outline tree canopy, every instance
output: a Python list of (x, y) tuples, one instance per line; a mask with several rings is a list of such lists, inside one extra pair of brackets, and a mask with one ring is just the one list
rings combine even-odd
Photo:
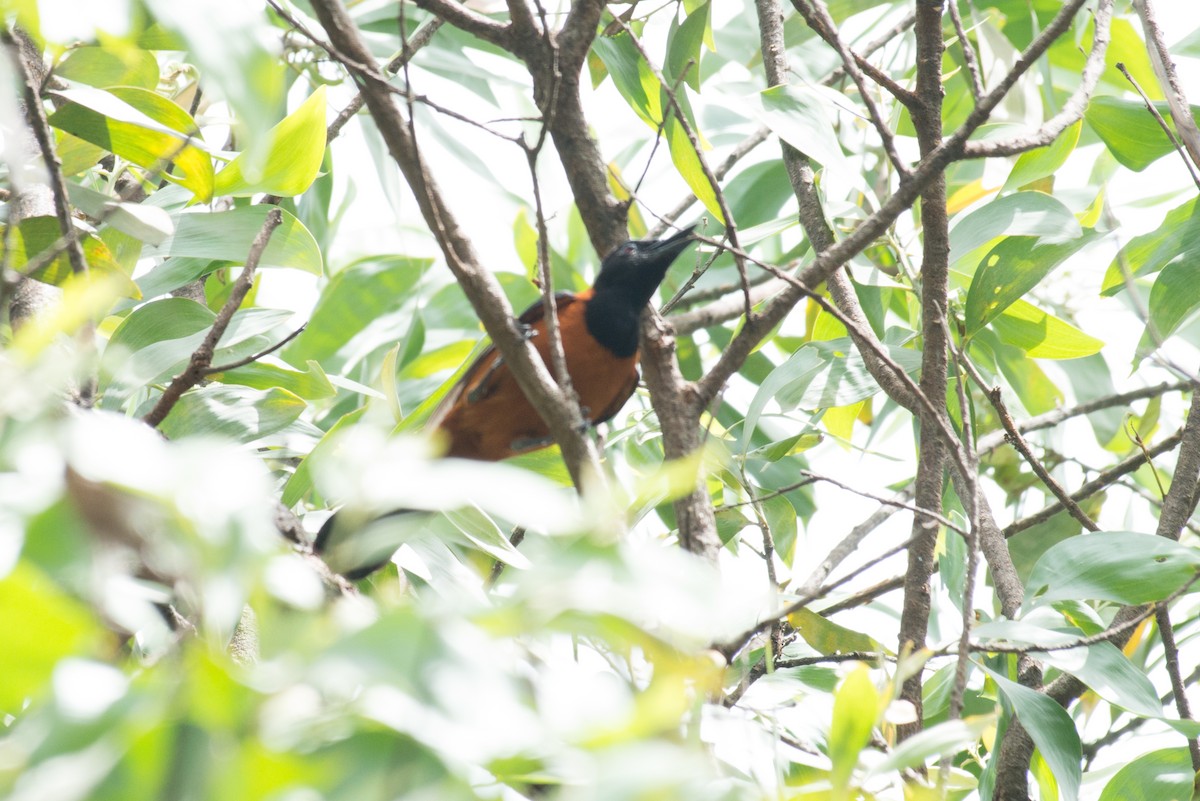
[[(1192, 799), (1200, 746), (1187, 692), (1197, 673), (1200, 303), (1200, 130), (1187, 94), (1199, 92), (1200, 31), (1179, 4), (1136, 0), (795, 0), (640, 2), (297, 0), (61, 4), (1, 2), (0, 513), (0, 792), (11, 799), (772, 798), (805, 799)], [(692, 224), (699, 242), (673, 268), (641, 318), (641, 386), (615, 419), (595, 430), (556, 365), (543, 363), (513, 312), (593, 283), (602, 257), (629, 239), (653, 239)], [(493, 345), (557, 443), (497, 464), (445, 459), (426, 422), (474, 357)], [(311, 539), (334, 509), (365, 529), (317, 555)], [(390, 555), (384, 570), (354, 582), (355, 567)]]

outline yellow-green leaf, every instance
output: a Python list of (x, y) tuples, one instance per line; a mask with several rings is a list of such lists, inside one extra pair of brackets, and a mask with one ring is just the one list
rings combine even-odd
[(325, 101), (325, 86), (320, 86), (300, 107), (267, 133), (268, 145), (265, 150), (265, 160), (243, 152), (216, 175), (215, 190), (218, 195), (249, 195), (260, 192), (286, 197), (302, 194), (316, 178), (321, 165), (326, 145)]
[(202, 202), (211, 200), (213, 188), (213, 170), (211, 157), (198, 146), (200, 132), (191, 116), (177, 104), (148, 90), (135, 87), (115, 87), (108, 91), (83, 87), (54, 93), (69, 101), (49, 117), (49, 123), (56, 128), (111, 152), (147, 169), (162, 169), (169, 163), (174, 163), (174, 172), (162, 176), (187, 188)]

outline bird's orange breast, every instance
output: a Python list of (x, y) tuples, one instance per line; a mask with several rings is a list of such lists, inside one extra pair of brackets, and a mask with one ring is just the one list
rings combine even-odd
[[(549, 444), (549, 429), (525, 397), (497, 351), (483, 357), (464, 377), (464, 383), (453, 404), (439, 422), (438, 429), (450, 438), (447, 456), (492, 461), (499, 460)], [(568, 372), (586, 419), (594, 424), (606, 421), (616, 414), (636, 389), (638, 378), (637, 355), (621, 358), (595, 340), (588, 331), (584, 317), (585, 308), (592, 295), (590, 288), (559, 306), (558, 318)], [(544, 318), (531, 324), (533, 346), (553, 374), (549, 356), (550, 344)]]

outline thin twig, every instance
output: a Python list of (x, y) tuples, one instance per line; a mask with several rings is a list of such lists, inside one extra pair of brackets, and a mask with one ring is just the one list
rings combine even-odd
[[(1145, 452), (1134, 453), (1085, 484), (1069, 496), (1071, 500), (1077, 503), (1106, 488), (1119, 478), (1134, 471), (1153, 458), (1174, 449), (1182, 440), (1183, 432), (1182, 428)], [(1056, 502), (1031, 515), (1013, 522), (1002, 531), (1006, 539), (1048, 520), (1064, 508), (1061, 503)]]
[(1165, 133), (1173, 147), (1182, 159), (1189, 174), (1192, 178), (1198, 189), (1200, 189), (1200, 175), (1186, 152), (1177, 137), (1138, 82), (1130, 73), (1123, 62), (1117, 62), (1116, 67), (1126, 78), (1142, 99), (1146, 108)]
[(962, 52), (967, 71), (970, 78), (970, 84), (974, 99), (977, 103), (983, 96), (984, 88), (975, 51), (967, 36), (958, 6), (958, 0), (948, 0), (948, 8)]
[(307, 323), (300, 326), (278, 342), (263, 350), (239, 360), (227, 364), (205, 368), (202, 374), (206, 377), (216, 374), (227, 372), (247, 365), (256, 362), (266, 356), (280, 349), (301, 334), (307, 328)]

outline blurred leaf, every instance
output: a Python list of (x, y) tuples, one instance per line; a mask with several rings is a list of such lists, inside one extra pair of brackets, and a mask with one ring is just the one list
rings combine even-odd
[(150, 0), (146, 3), (154, 17), (168, 33), (178, 36), (186, 46), (189, 60), (196, 64), (207, 83), (219, 88), (219, 93), (230, 103), (238, 119), (246, 127), (248, 150), (266, 152), (264, 134), (278, 119), (281, 110), (278, 105), (285, 96), (285, 68), (269, 48), (262, 33), (265, 16), (263, 7), (234, 0), (209, 0), (202, 4), (180, 3), (173, 0)]
[(1024, 610), (1059, 600), (1082, 599), (1106, 600), (1129, 605), (1137, 605), (1161, 600), (1172, 594), (1194, 576), (1200, 565), (1200, 552), (1163, 537), (1131, 532), (1097, 532), (1070, 538), (1051, 547), (1035, 564), (1028, 583)]
[[(228, 211), (209, 213), (183, 213), (177, 217), (175, 234), (154, 248), (148, 248), (144, 255), (181, 256), (228, 261), (239, 265), (244, 264), (252, 244), (272, 207), (257, 205), (237, 208)], [(322, 255), (316, 242), (304, 226), (290, 213), (281, 209), (283, 223), (275, 229), (259, 263), (259, 267), (290, 267), (317, 275), (322, 275)]]
[(119, 86), (139, 87), (148, 90), (155, 90), (159, 81), (159, 66), (154, 54), (145, 50), (124, 46), (84, 46), (71, 49), (66, 58), (53, 70), (58, 77), (100, 88)]
[(73, 183), (67, 183), (70, 202), (92, 218), (104, 217), (107, 224), (135, 238), (151, 244), (159, 244), (174, 232), (174, 224), (169, 214), (160, 208), (140, 203), (123, 203), (114, 198)]
[(1118, 770), (1105, 786), (1098, 801), (1192, 801), (1194, 774), (1188, 748), (1180, 747), (1158, 750), (1138, 756)]
[(239, 154), (216, 175), (215, 192), (220, 195), (245, 196), (263, 192), (283, 197), (290, 197), (304, 193), (316, 177), (322, 163), (326, 145), (326, 94), (324, 86), (319, 86), (300, 107), (265, 134), (265, 161), (261, 158), (254, 159), (246, 153)]
[(368, 407), (363, 406), (345, 415), (338, 420), (296, 467), (284, 486), (281, 500), (284, 506), (292, 507), (307, 495), (312, 486), (314, 466), (334, 452), (339, 438), (363, 416)]
[(9, 715), (19, 714), (26, 700), (37, 700), (48, 683), (52, 672), (60, 659), (99, 652), (105, 633), (89, 609), (65, 594), (48, 578), (26, 563), (18, 562), (17, 566), (0, 581), (0, 619), (5, 620), (5, 647), (0, 649), (0, 710)]
[(998, 686), (1051, 769), (1064, 798), (1077, 798), (1080, 784), (1082, 749), (1078, 734), (1068, 713), (1056, 702), (1044, 694), (1023, 686), (986, 667), (981, 666)]
[(874, 726), (879, 714), (882, 700), (871, 679), (869, 667), (860, 665), (850, 671), (834, 695), (833, 716), (829, 735), (828, 750), (832, 766), (830, 779), (837, 798), (850, 797), (845, 795), (861, 752), (869, 743)]
[(293, 365), (311, 360), (325, 363), (374, 319), (397, 308), (397, 299), (407, 297), (433, 260), (400, 256), (376, 256), (361, 259), (348, 265), (333, 276), (321, 294), (305, 332), (283, 349), (283, 357)]
[[(1109, 96), (1099, 96), (1091, 98), (1084, 118), (1120, 164), (1138, 173), (1160, 158), (1174, 151), (1174, 147), (1160, 126), (1141, 101), (1122, 100)], [(1175, 132), (1167, 102), (1156, 102), (1155, 107)], [(1192, 106), (1193, 118), (1200, 119), (1200, 108)]]
[(159, 427), (160, 431), (171, 440), (189, 436), (221, 436), (240, 442), (251, 442), (282, 429), (297, 419), (308, 406), (303, 400), (290, 392), (276, 388), (263, 392), (245, 387), (212, 385), (193, 389), (183, 395)]
[(211, 201), (213, 190), (213, 170), (211, 158), (195, 143), (202, 142), (199, 128), (187, 112), (171, 101), (151, 91), (134, 87), (116, 87), (107, 91), (89, 88), (61, 90), (54, 93), (68, 101), (48, 118), (49, 125), (114, 153), (143, 168), (164, 170), (167, 164), (175, 164), (173, 174), (161, 173), (161, 177), (186, 187), (202, 202)]
[(842, 168), (846, 160), (835, 134), (836, 127), (826, 109), (826, 100), (815, 91), (790, 84), (772, 87), (760, 93), (762, 110), (758, 119), (784, 141), (808, 155), (826, 168)]
[(26, 358), (31, 358), (41, 353), (63, 335), (74, 335), (85, 325), (90, 325), (109, 311), (116, 300), (125, 295), (127, 278), (123, 275), (105, 274), (98, 271), (68, 276), (62, 284), (63, 292), (62, 300), (24, 324), (14, 335), (12, 341), (12, 349)]
[(1180, 325), (1200, 304), (1200, 283), (1197, 279), (1200, 266), (1190, 260), (1176, 260), (1166, 265), (1158, 275), (1151, 289), (1148, 307), (1149, 318), (1138, 344), (1134, 359), (1134, 365), (1159, 348), (1159, 341), (1164, 341), (1173, 334)]
[[(57, 218), (48, 216), (36, 216), (23, 218), (12, 233), (8, 257), (13, 268), (21, 269), (58, 244), (61, 238), (61, 230)], [(75, 233), (81, 243), (88, 270), (110, 281), (112, 286), (118, 287), (123, 297), (141, 298), (140, 290), (113, 257), (112, 253), (101, 239), (76, 227)], [(73, 276), (73, 270), (66, 248), (62, 248), (57, 256), (45, 266), (32, 272), (24, 271), (32, 277), (45, 283), (61, 286)]]
[(982, 261), (975, 271), (966, 300), (965, 319), (968, 335), (973, 334), (1022, 297), (1065, 260), (1098, 236), (1093, 230), (1074, 240), (1051, 245), (1029, 236), (1009, 236), (996, 245)]
[(927, 761), (936, 757), (949, 756), (972, 747), (987, 729), (995, 725), (995, 716), (974, 716), (959, 720), (946, 721), (919, 732), (901, 743), (880, 763), (872, 765), (869, 776), (882, 776), (893, 771), (916, 768), (923, 769)]
[(858, 651), (869, 652), (890, 652), (869, 636), (837, 624), (817, 613), (804, 608), (788, 616), (788, 621), (814, 649), (823, 654), (834, 654)]

